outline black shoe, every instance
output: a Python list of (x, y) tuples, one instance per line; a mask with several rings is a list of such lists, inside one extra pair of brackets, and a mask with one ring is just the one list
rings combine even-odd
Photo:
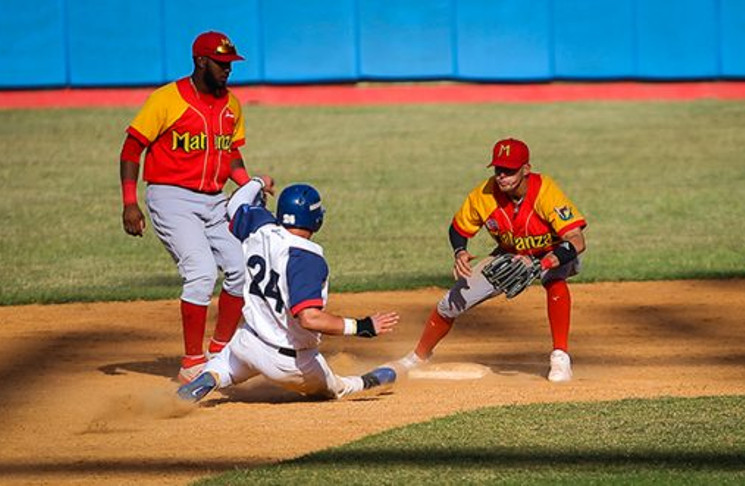
[(387, 367), (379, 367), (361, 376), (364, 384), (364, 390), (378, 386), (395, 383), (396, 377), (396, 372), (393, 368)]

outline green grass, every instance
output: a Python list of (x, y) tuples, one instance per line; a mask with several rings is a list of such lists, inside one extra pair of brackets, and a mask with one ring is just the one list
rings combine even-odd
[(743, 484), (745, 480), (745, 396), (684, 399), (626, 400), (612, 402), (547, 404), (497, 407), (459, 414), (382, 433), (343, 446), (314, 453), (295, 460), (249, 470), (239, 470), (200, 482), (199, 485), (230, 484), (537, 484)]
[[(578, 281), (745, 277), (745, 234), (737, 224), (745, 210), (742, 187), (745, 182), (745, 106), (742, 102), (701, 101), (697, 102), (506, 104), (302, 108), (246, 107), (248, 143), (243, 152), (251, 171), (273, 174), (281, 186), (298, 181), (311, 182), (321, 190), (327, 206), (327, 221), (317, 240), (324, 245), (332, 271), (331, 291), (406, 288), (449, 284), (451, 258), (447, 235), (447, 224), (469, 190), (490, 174), (485, 167), (492, 142), (503, 136), (524, 138), (531, 146), (535, 171), (550, 173), (586, 215), (590, 224), (587, 234), (589, 248)], [(36, 302), (173, 298), (180, 294), (180, 280), (170, 258), (150, 230), (144, 239), (128, 238), (121, 229), (118, 157), (124, 130), (136, 111), (132, 109), (94, 109), (86, 110), (58, 110), (0, 111), (0, 222), (0, 305)], [(479, 235), (472, 247), (481, 256), (491, 247), (487, 238)]]

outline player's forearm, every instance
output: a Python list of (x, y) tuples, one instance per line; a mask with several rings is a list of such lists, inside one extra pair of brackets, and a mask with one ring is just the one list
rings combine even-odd
[(230, 165), (230, 178), (239, 186), (243, 186), (251, 179), (246, 169), (241, 155), (238, 149), (233, 149), (232, 158)]
[(122, 188), (122, 197), (124, 206), (137, 204), (137, 182), (139, 175), (139, 163), (141, 155), (145, 148), (145, 145), (131, 135), (128, 135), (123, 144), (120, 156), (120, 177)]
[(449, 228), (449, 239), (454, 255), (463, 250), (467, 250), (468, 238), (462, 235), (458, 232), (452, 223)]
[(580, 254), (585, 251), (586, 247), (586, 241), (584, 237), (584, 234), (581, 229), (576, 229), (569, 232), (564, 236), (564, 240), (570, 242), (574, 247), (577, 253)]
[(255, 177), (247, 183), (234, 192), (230, 198), (227, 205), (227, 213), (230, 220), (234, 218), (240, 207), (246, 204), (255, 205), (258, 203), (258, 197), (262, 190), (265, 186), (265, 182), (259, 177)]
[(139, 164), (125, 160), (120, 160), (120, 176), (122, 188), (122, 198), (124, 206), (131, 204), (137, 204), (137, 191), (136, 187), (139, 174)]
[(374, 326), (371, 317), (366, 317), (362, 319), (345, 318), (329, 313), (317, 308), (310, 308), (301, 310), (298, 316), (300, 325), (305, 329), (331, 335), (354, 335), (362, 337), (374, 337), (377, 333)]
[(586, 248), (584, 236), (580, 228), (569, 232), (562, 237), (562, 242), (551, 252), (544, 256), (541, 260), (541, 267), (546, 270), (559, 267), (575, 259)]
[(331, 314), (316, 308), (309, 308), (301, 311), (298, 316), (300, 325), (304, 328), (311, 331), (320, 332), (324, 334), (335, 335), (342, 335), (344, 332), (344, 318)]

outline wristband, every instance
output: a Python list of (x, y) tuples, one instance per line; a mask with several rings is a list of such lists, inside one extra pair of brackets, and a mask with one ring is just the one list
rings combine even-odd
[(357, 320), (357, 326), (356, 335), (359, 337), (371, 338), (377, 335), (371, 317), (365, 317), (365, 318)]
[(128, 179), (123, 181), (122, 182), (122, 196), (124, 205), (137, 204), (137, 181)]
[(251, 179), (248, 174), (244, 167), (239, 167), (232, 170), (230, 174), (230, 178), (239, 186), (243, 186)]
[(577, 253), (576, 249), (573, 244), (569, 241), (564, 240), (553, 250), (553, 254), (557, 257), (560, 266), (565, 264), (573, 260), (577, 257)]
[(459, 247), (454, 249), (453, 254), (454, 258), (462, 251), (466, 251), (466, 248), (464, 247)]
[(543, 270), (549, 270), (553, 268), (553, 264), (551, 260), (546, 256), (540, 260), (540, 265)]
[(343, 334), (346, 335), (355, 335), (357, 332), (357, 321), (354, 319), (349, 318), (345, 318), (343, 319), (344, 323), (344, 329)]
[(263, 189), (266, 187), (266, 183), (265, 183), (263, 178), (256, 176), (250, 178), (250, 180), (253, 181), (258, 182), (261, 186), (262, 190)]

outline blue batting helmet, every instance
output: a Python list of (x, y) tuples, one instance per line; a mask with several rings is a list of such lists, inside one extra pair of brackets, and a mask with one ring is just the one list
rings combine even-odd
[(285, 188), (279, 196), (277, 206), (277, 218), (280, 224), (286, 227), (306, 229), (316, 233), (322, 227), (325, 210), (321, 202), (321, 197), (318, 191), (313, 187), (307, 184), (295, 184)]

